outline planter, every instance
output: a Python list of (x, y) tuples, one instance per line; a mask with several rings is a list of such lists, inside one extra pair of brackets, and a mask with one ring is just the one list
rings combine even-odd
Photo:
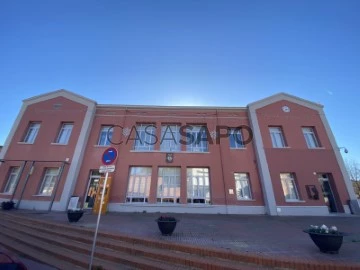
[(178, 220), (176, 220), (175, 218), (171, 220), (165, 220), (157, 219), (156, 221), (158, 225), (160, 232), (161, 230), (162, 235), (168, 236), (172, 235), (172, 234), (176, 227)]
[(308, 230), (304, 230), (305, 233), (308, 233), (315, 244), (320, 250), (321, 252), (326, 253), (334, 254), (338, 254), (338, 253), (343, 241), (343, 236), (345, 236), (348, 234), (340, 232), (337, 234), (326, 234), (311, 232)]
[(78, 222), (83, 215), (84, 211), (80, 210), (76, 211), (71, 211), (70, 209), (67, 213), (68, 221), (71, 222)]
[(1, 203), (1, 206), (3, 210), (10, 210), (14, 208), (15, 203), (12, 201), (5, 201)]

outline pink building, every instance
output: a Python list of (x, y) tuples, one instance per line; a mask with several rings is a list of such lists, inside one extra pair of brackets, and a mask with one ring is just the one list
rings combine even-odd
[(108, 211), (133, 212), (162, 212), (297, 215), (328, 215), (332, 213), (350, 213), (349, 202), (358, 203), (339, 150), (321, 105), (286, 94), (281, 93), (250, 104), (246, 107), (185, 107), (104, 105), (65, 90), (60, 90), (24, 100), (23, 105), (0, 154), (0, 201), (14, 199), (18, 208), (27, 209), (65, 211), (72, 196), (80, 196), (81, 207), (92, 208), (100, 176), (99, 169), (103, 152), (109, 147), (115, 147), (119, 154), (115, 164), (116, 170), (111, 174), (112, 182)]

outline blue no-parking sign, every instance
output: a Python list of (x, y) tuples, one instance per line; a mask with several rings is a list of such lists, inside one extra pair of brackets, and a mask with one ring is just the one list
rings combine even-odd
[(110, 147), (105, 150), (102, 156), (102, 158), (101, 160), (104, 165), (110, 165), (114, 163), (118, 155), (118, 154), (117, 150), (113, 147)]

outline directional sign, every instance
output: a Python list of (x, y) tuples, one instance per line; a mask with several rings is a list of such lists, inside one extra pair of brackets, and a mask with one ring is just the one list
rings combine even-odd
[(115, 171), (115, 165), (107, 165), (109, 166), (105, 165), (101, 165), (103, 166), (100, 166), (99, 171), (100, 173), (113, 172)]
[(106, 149), (103, 154), (101, 160), (104, 165), (110, 165), (114, 163), (118, 155), (118, 154), (117, 150), (113, 147), (109, 147), (111, 148)]

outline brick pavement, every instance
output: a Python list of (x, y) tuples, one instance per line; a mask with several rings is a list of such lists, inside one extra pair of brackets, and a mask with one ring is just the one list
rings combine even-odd
[[(180, 214), (169, 214), (180, 220), (175, 231), (172, 236), (161, 236), (154, 219), (163, 214), (155, 213), (108, 213), (101, 217), (100, 230), (110, 232), (137, 236), (164, 241), (182, 243), (249, 253), (272, 257), (285, 257), (289, 259), (324, 262), (336, 262), (359, 263), (360, 270), (360, 216), (305, 217), (276, 217), (266, 216), (232, 215)], [(341, 230), (352, 234), (344, 238), (344, 242), (339, 253), (333, 255), (321, 253), (311, 240), (309, 236), (301, 231), (311, 225), (336, 225)], [(65, 212), (35, 212), (18, 210), (17, 212), (32, 218), (44, 219), (69, 224)], [(80, 221), (70, 225), (95, 229), (97, 216), (87, 212)]]

